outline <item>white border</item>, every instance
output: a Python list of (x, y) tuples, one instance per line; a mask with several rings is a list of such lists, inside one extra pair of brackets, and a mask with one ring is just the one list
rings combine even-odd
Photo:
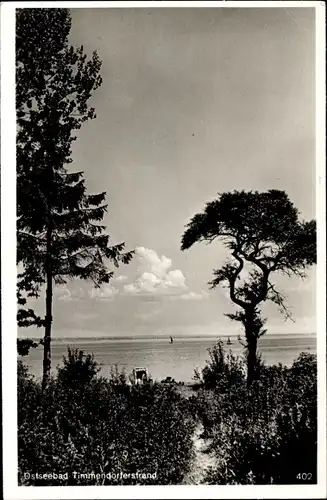
[[(325, 79), (325, 6), (323, 2), (305, 1), (246, 2), (240, 1), (155, 1), (72, 2), (21, 2), (1, 3), (1, 66), (2, 70), (1, 89), (1, 165), (1, 211), (2, 297), (2, 350), (3, 412), (3, 460), (4, 496), (5, 500), (42, 499), (46, 498), (61, 499), (78, 498), (82, 499), (95, 498), (104, 499), (109, 497), (134, 499), (187, 498), (326, 498), (326, 337), (325, 333), (326, 317), (326, 286), (325, 177), (326, 152), (325, 147)], [(16, 402), (17, 385), (16, 376), (16, 250), (15, 218), (16, 210), (15, 147), (15, 86), (14, 41), (15, 32), (14, 15), (15, 8), (42, 7), (91, 8), (151, 8), (222, 7), (261, 8), (274, 7), (278, 8), (287, 7), (316, 8), (316, 202), (318, 234), (317, 295), (317, 346), (318, 368), (318, 430), (319, 434), (318, 447), (318, 485), (270, 486), (117, 486), (91, 487), (79, 486), (57, 487), (17, 487), (17, 425)]]
[(172, 8), (213, 8), (217, 7), (222, 8), (234, 7), (239, 8), (295, 8), (306, 8), (311, 7), (324, 8), (323, 2), (309, 0), (305, 1), (284, 0), (268, 1), (255, 0), (251, 1), (236, 0), (232, 1), (228, 0), (162, 0), (141, 0), (135, 1), (129, 0), (95, 1), (43, 1), (42, 3), (37, 1), (17, 2), (11, 2), (12, 8), (36, 8), (40, 7), (55, 8), (108, 8), (129, 8), (133, 7), (142, 8)]
[(325, 11), (317, 8), (316, 13), (316, 214), (318, 235), (317, 242), (317, 286), (316, 290), (317, 304), (317, 351), (318, 373), (318, 484), (325, 484), (325, 497), (327, 497), (326, 472), (327, 468), (326, 453), (326, 173), (325, 169), (326, 163), (326, 75), (325, 71), (326, 65), (326, 56), (325, 49), (326, 45), (325, 30)]

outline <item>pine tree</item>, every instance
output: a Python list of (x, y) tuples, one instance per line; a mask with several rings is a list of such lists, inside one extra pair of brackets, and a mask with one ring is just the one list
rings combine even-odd
[(26, 297), (39, 297), (42, 286), (46, 286), (45, 318), (38, 317), (32, 309), (27, 310), (22, 308), (18, 311), (18, 322), (22, 326), (33, 324), (44, 327), (43, 388), (47, 385), (51, 367), (51, 342), (53, 286), (75, 278), (92, 280), (96, 287), (109, 282), (114, 273), (107, 267), (108, 261), (117, 266), (121, 263), (127, 263), (131, 260), (133, 252), (124, 252), (124, 243), (109, 247), (109, 235), (105, 233), (105, 226), (101, 224), (106, 211), (105, 192), (91, 195), (87, 194), (83, 172), (69, 173), (66, 166), (71, 162), (71, 147), (76, 138), (74, 131), (80, 129), (83, 123), (96, 117), (94, 108), (88, 106), (91, 95), (102, 83), (100, 74), (101, 62), (96, 52), (88, 59), (82, 47), (76, 49), (68, 45), (68, 37), (71, 26), (71, 18), (68, 9), (22, 9), (17, 11), (16, 26), (16, 83), (17, 139), (17, 260), (22, 269), (18, 277), (18, 302), (21, 306), (26, 304)]

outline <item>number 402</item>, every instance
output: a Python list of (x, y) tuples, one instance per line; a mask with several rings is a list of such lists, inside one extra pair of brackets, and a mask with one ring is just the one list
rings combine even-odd
[(299, 474), (298, 473), (296, 477), (298, 480), (302, 480), (304, 481), (313, 479), (312, 478), (312, 473), (300, 473)]

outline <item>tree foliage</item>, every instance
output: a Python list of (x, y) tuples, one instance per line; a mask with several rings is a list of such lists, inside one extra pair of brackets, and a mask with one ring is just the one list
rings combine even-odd
[(31, 348), (35, 348), (39, 346), (39, 345), (43, 345), (43, 341), (41, 338), (41, 340), (37, 342), (32, 339), (27, 338), (23, 339), (17, 339), (17, 352), (19, 356), (26, 356), (28, 355)]
[(92, 279), (96, 285), (109, 281), (112, 274), (103, 267), (103, 257), (111, 260), (116, 264), (129, 261), (131, 253), (121, 254), (124, 244), (108, 247), (109, 236), (104, 234), (105, 226), (100, 224), (106, 211), (105, 192), (94, 195), (87, 195), (83, 172), (69, 173), (64, 166), (72, 162), (71, 147), (76, 138), (73, 132), (81, 127), (84, 122), (96, 117), (94, 108), (87, 106), (91, 95), (101, 84), (100, 68), (101, 62), (95, 51), (89, 60), (82, 46), (76, 49), (68, 45), (68, 36), (72, 25), (68, 9), (18, 9), (17, 14), (16, 45), (16, 98), (18, 131), (17, 136), (17, 169), (18, 261), (24, 264), (24, 271), (20, 277), (20, 289), (28, 291), (28, 296), (37, 296), (45, 276), (46, 231), (51, 221), (52, 231), (51, 253), (52, 273), (56, 282), (61, 284), (74, 277)]
[[(300, 220), (298, 211), (284, 191), (274, 190), (260, 193), (256, 191), (237, 191), (220, 194), (218, 199), (206, 204), (204, 211), (195, 215), (188, 224), (182, 238), (182, 251), (187, 249), (197, 242), (211, 243), (219, 237), (230, 252), (231, 258), (220, 268), (213, 271), (213, 280), (209, 283), (213, 289), (219, 285), (228, 286), (231, 301), (242, 309), (228, 316), (233, 320), (240, 321), (244, 326), (249, 356), (249, 368), (254, 369), (257, 339), (266, 332), (263, 328), (265, 321), (261, 316), (259, 305), (268, 300), (274, 302), (286, 317), (289, 317), (284, 295), (276, 286), (271, 279), (272, 274), (278, 272), (290, 276), (306, 277), (306, 269), (316, 263), (316, 224), (314, 220), (308, 221)], [(245, 275), (245, 265), (251, 270)]]

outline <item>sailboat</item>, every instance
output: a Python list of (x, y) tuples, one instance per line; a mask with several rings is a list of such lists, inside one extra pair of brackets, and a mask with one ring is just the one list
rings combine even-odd
[(232, 343), (230, 339), (230, 337), (228, 337), (227, 344), (228, 345), (232, 345)]
[(173, 339), (171, 335), (170, 337), (170, 341), (171, 345), (173, 343)]

